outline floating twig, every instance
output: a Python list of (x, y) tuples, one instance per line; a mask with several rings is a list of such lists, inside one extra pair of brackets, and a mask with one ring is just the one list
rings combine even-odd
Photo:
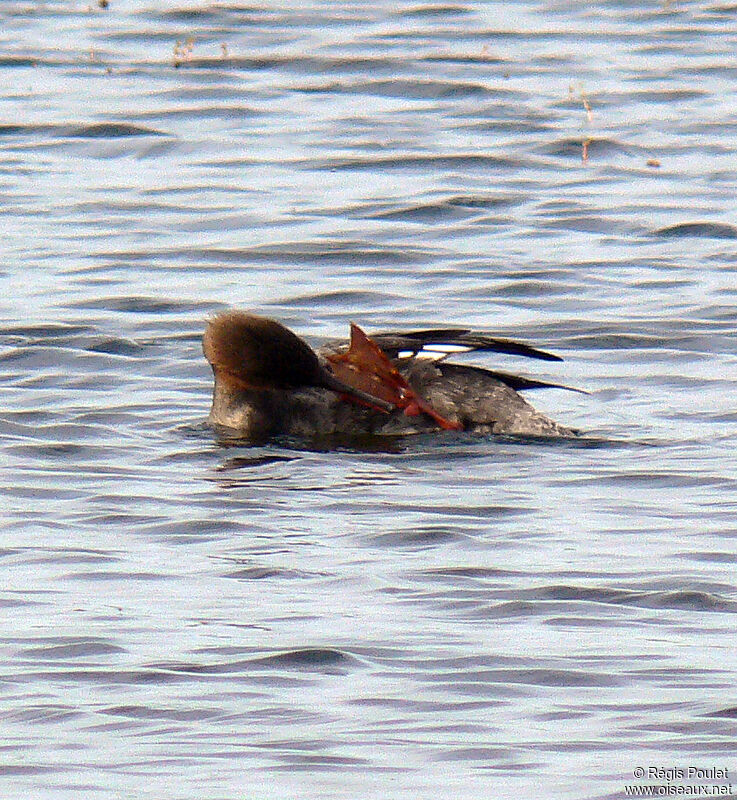
[(173, 54), (173, 64), (175, 68), (179, 68), (182, 64), (191, 60), (195, 41), (194, 37), (189, 37), (183, 42), (178, 40), (175, 44)]

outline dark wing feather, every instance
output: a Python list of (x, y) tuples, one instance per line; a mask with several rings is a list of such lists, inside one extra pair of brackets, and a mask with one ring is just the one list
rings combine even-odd
[(590, 394), (584, 390), (561, 384), (527, 378), (503, 372), (491, 370), (473, 365), (465, 365), (450, 363), (444, 363), (438, 366), (442, 374), (448, 376), (471, 372), (495, 379), (517, 391), (541, 388), (556, 388), (583, 394)]
[(425, 346), (432, 345), (438, 346), (447, 345), (464, 348), (468, 351), (485, 351), (524, 356), (549, 361), (563, 361), (561, 357), (543, 351), (526, 344), (503, 338), (492, 337), (469, 329), (435, 329), (411, 332), (392, 332), (372, 334), (372, 338), (390, 358), (396, 358), (400, 352), (419, 353)]

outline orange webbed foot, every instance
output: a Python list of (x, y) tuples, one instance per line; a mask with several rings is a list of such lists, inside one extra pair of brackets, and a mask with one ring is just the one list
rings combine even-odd
[[(402, 409), (407, 416), (415, 416), (424, 413), (431, 417), (441, 428), (448, 430), (461, 430), (463, 425), (445, 419), (420, 397), (394, 366), (378, 345), (360, 328), (352, 322), (351, 329), (350, 348), (344, 353), (327, 356), (336, 377), (348, 385), (376, 398), (392, 404), (398, 408)], [(361, 401), (346, 395), (344, 399), (360, 403)]]

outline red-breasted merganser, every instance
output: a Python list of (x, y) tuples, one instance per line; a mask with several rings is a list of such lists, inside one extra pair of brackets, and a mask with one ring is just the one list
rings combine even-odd
[(214, 372), (214, 394), (209, 419), (213, 425), (231, 429), (243, 438), (259, 439), (278, 434), (308, 437), (335, 434), (370, 434), (393, 435), (458, 429), (474, 433), (537, 436), (573, 436), (576, 432), (540, 414), (517, 391), (545, 387), (570, 388), (478, 367), (443, 361), (449, 354), (474, 351), (500, 352), (551, 361), (563, 360), (528, 345), (464, 329), (442, 329), (368, 335), (352, 324), (350, 342), (327, 343), (317, 353), (302, 339), (276, 321), (240, 311), (226, 311), (209, 320), (203, 339), (203, 351)]

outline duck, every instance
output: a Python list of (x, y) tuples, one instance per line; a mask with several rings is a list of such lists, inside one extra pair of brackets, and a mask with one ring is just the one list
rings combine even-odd
[(280, 435), (299, 437), (362, 435), (392, 436), (460, 430), (471, 434), (534, 437), (573, 437), (579, 433), (545, 416), (523, 398), (520, 391), (545, 387), (567, 389), (572, 387), (447, 360), (453, 353), (492, 352), (548, 361), (563, 361), (560, 357), (527, 344), (465, 328), (448, 328), (368, 334), (352, 323), (350, 340), (332, 340), (316, 351), (307, 342), (278, 321), (241, 310), (227, 310), (209, 319), (203, 337), (203, 352), (213, 372), (214, 382), (209, 424), (241, 439), (261, 440)]

